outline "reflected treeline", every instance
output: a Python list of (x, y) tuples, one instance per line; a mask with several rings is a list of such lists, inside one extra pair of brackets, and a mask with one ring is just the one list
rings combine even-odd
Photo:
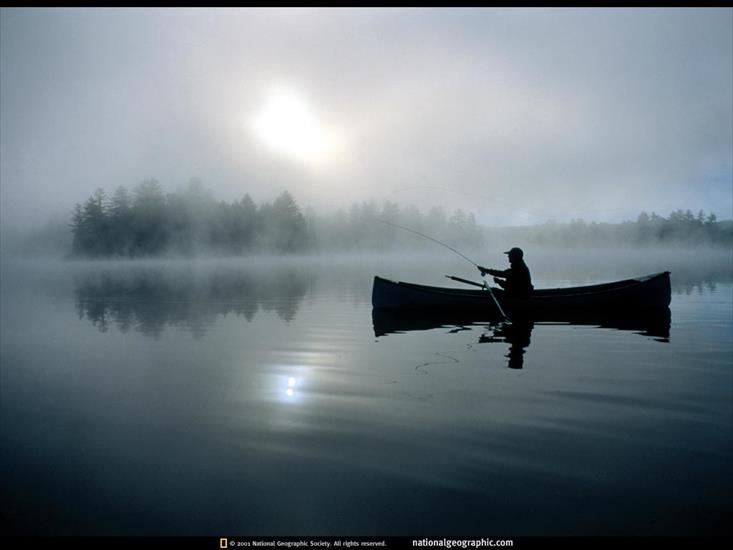
[[(671, 310), (666, 308), (636, 312), (625, 315), (621, 313), (605, 314), (600, 315), (592, 312), (572, 312), (565, 315), (554, 313), (550, 314), (536, 313), (529, 315), (515, 315), (509, 324), (496, 317), (481, 317), (462, 315), (448, 316), (421, 312), (401, 313), (375, 308), (372, 313), (375, 337), (445, 327), (456, 327), (485, 326), (485, 331), (479, 337), (478, 343), (501, 343), (510, 344), (506, 355), (508, 368), (523, 369), (525, 352), (530, 346), (532, 332), (536, 324), (560, 324), (594, 326), (634, 332), (661, 342), (669, 342), (671, 319)], [(459, 332), (453, 329), (452, 333)]]
[(116, 272), (106, 271), (78, 275), (75, 279), (75, 301), (79, 318), (88, 320), (104, 333), (113, 325), (124, 333), (132, 329), (148, 337), (158, 338), (167, 326), (187, 329), (198, 339), (216, 322), (218, 316), (233, 314), (251, 322), (259, 310), (272, 311), (283, 321), (293, 321), (310, 284), (308, 276), (296, 270), (260, 273), (235, 271), (198, 273), (193, 271), (172, 274), (164, 269)]
[(684, 280), (672, 285), (672, 292), (675, 294), (681, 294), (690, 295), (694, 293), (701, 295), (705, 294), (707, 292), (715, 292), (717, 287), (716, 281), (710, 280), (702, 280), (698, 281)]

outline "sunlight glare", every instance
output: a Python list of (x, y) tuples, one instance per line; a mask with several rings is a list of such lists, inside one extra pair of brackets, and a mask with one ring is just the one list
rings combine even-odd
[(331, 150), (331, 139), (328, 132), (319, 124), (312, 111), (304, 100), (293, 93), (280, 91), (271, 95), (265, 106), (256, 116), (254, 122), (254, 131), (260, 141), (275, 151), (285, 156), (305, 162), (312, 163), (323, 161)]

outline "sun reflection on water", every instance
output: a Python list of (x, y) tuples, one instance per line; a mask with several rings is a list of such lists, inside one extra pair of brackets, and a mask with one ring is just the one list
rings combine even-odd
[(287, 401), (294, 401), (298, 397), (295, 390), (296, 390), (297, 382), (296, 378), (290, 375), (287, 379), (287, 386), (284, 391)]

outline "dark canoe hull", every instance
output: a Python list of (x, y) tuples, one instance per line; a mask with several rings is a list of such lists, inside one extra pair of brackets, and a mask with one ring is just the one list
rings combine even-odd
[[(580, 310), (593, 311), (629, 311), (669, 307), (671, 300), (671, 291), (669, 271), (658, 274), (598, 285), (552, 289), (535, 290), (530, 297), (521, 299), (512, 298), (500, 289), (493, 289), (493, 295), (507, 313)], [(485, 312), (488, 316), (497, 314), (497, 308), (490, 294), (485, 290), (462, 289), (428, 286), (402, 282), (395, 282), (376, 276), (373, 283), (372, 302), (373, 308), (401, 310), (417, 310), (477, 312)]]

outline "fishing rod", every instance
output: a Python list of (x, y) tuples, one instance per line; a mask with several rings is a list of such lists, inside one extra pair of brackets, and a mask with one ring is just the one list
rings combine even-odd
[(409, 228), (384, 220), (379, 219), (381, 220), (377, 220), (384, 224), (399, 228), (430, 240), (447, 248), (460, 256), (479, 269), (480, 266), (475, 262), (456, 249), (436, 239), (418, 231)]
[[(384, 220), (379, 219), (380, 222), (394, 227), (399, 228), (422, 237), (430, 240), (447, 248), (461, 257), (479, 269), (482, 279), (484, 279), (484, 283), (483, 287), (488, 290), (489, 293), (499, 311), (506, 321), (510, 320), (495, 297), (490, 285), (486, 282), (483, 268), (459, 251), (443, 242), (418, 231)], [(454, 279), (459, 280), (462, 282), (469, 282), (466, 280), (456, 278)]]

